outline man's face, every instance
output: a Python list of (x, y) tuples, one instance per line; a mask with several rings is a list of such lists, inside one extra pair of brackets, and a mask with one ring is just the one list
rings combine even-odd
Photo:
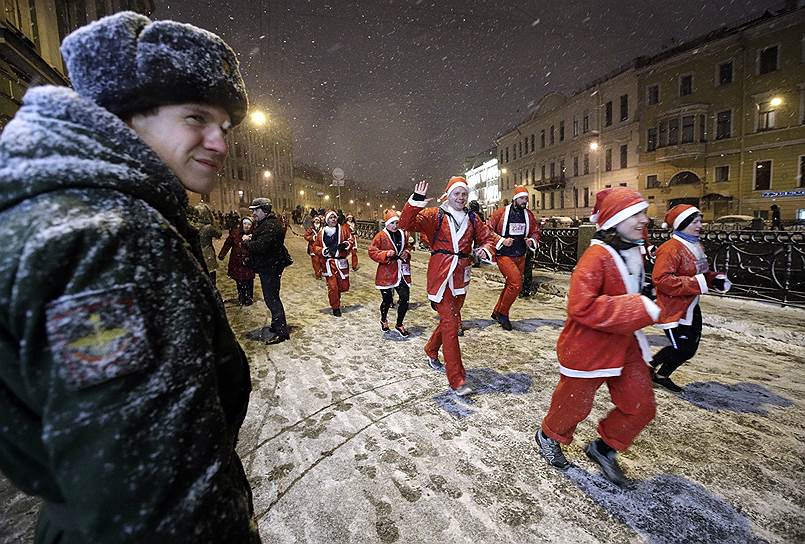
[(267, 217), (267, 212), (261, 208), (257, 208), (252, 211), (253, 218), (257, 221), (261, 221)]
[(648, 224), (649, 220), (644, 210), (638, 213), (624, 220), (615, 227), (617, 233), (622, 239), (635, 242), (643, 239), (643, 235), (644, 227)]
[(386, 228), (391, 232), (396, 232), (398, 229), (398, 221), (393, 221), (389, 223), (388, 223)]
[(222, 107), (204, 104), (187, 103), (159, 107), (156, 113), (147, 115), (137, 114), (132, 117), (129, 123), (131, 127), (146, 144), (154, 151), (179, 179), (186, 189), (195, 193), (206, 194), (211, 192), (218, 180), (218, 173), (222, 168), (227, 152), (224, 136), (231, 125), (230, 117)]
[(448, 203), (450, 207), (456, 210), (462, 210), (466, 205), (468, 197), (468, 192), (466, 188), (462, 187), (459, 187), (452, 190), (448, 195)]
[(526, 209), (528, 202), (528, 197), (526, 196), (521, 196), (514, 200), (514, 205), (522, 209)]
[(336, 215), (334, 214), (329, 214), (326, 220), (326, 224), (331, 227), (335, 227), (338, 223), (338, 219)]

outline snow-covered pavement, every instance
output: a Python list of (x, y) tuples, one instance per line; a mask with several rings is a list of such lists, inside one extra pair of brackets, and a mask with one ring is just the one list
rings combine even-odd
[[(413, 306), (405, 323), (413, 334), (407, 340), (380, 331), (378, 320), (379, 293), (373, 286), (375, 267), (366, 255), (367, 240), (361, 241), (361, 270), (351, 275), (352, 290), (344, 296), (344, 318), (330, 316), (324, 282), (314, 280), (301, 238), (288, 233), (288, 244), (296, 263), (284, 274), (282, 293), (293, 339), (270, 347), (259, 339), (269, 320), (262, 301), (248, 308), (227, 304), (230, 320), (251, 359), (254, 389), (239, 448), (252, 483), (263, 541), (272, 543), (511, 542), (805, 542), (805, 311), (744, 301), (709, 299), (703, 304), (705, 327), (699, 354), (677, 372), (678, 382), (688, 386), (680, 397), (657, 389), (658, 416), (621, 460), (634, 485), (625, 491), (606, 482), (580, 448), (595, 435), (595, 422), (610, 407), (606, 388), (601, 390), (591, 417), (579, 426), (576, 442), (565, 450), (575, 467), (563, 473), (548, 466), (538, 454), (532, 438), (559, 377), (554, 347), (565, 316), (563, 297), (567, 275), (544, 275), (545, 289), (529, 300), (517, 300), (512, 311), (513, 332), (504, 331), (488, 317), (501, 288), (495, 267), (476, 268), (463, 316), (467, 331), (461, 343), (470, 382), (479, 393), (468, 400), (459, 400), (449, 392), (445, 376), (428, 369), (421, 349), (437, 320), (424, 295), (425, 252), (415, 252)], [(1, 542), (29, 541), (36, 502), (22, 497), (0, 479)], [(219, 270), (219, 285), (225, 299), (236, 299), (234, 283)], [(663, 334), (648, 330), (653, 346), (665, 345)]]

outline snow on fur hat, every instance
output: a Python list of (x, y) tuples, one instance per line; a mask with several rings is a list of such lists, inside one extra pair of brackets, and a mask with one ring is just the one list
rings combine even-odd
[(220, 106), (229, 113), (233, 126), (238, 125), (246, 115), (248, 99), (236, 56), (232, 49), (216, 34), (187, 24), (164, 20), (152, 22), (149, 18), (131, 11), (125, 11), (98, 20), (76, 30), (65, 38), (60, 48), (74, 91), (120, 117), (162, 105), (189, 102), (198, 102)]
[(611, 228), (637, 213), (648, 208), (649, 204), (637, 190), (626, 187), (616, 187), (599, 191), (596, 195), (595, 205), (590, 220), (595, 223), (598, 230), (606, 230)]
[(513, 190), (512, 198), (512, 202), (518, 198), (521, 197), (526, 196), (526, 198), (529, 194), (527, 188), (523, 186), (516, 186)]
[(665, 221), (662, 225), (662, 228), (668, 228), (672, 226), (673, 230), (679, 230), (683, 229), (694, 219), (696, 214), (701, 214), (700, 210), (694, 206), (686, 204), (678, 204), (670, 209), (665, 216)]
[(461, 176), (452, 176), (448, 182), (444, 193), (441, 195), (440, 200), (444, 200), (452, 191), (458, 188), (462, 187), (469, 190), (467, 182), (465, 178)]
[(387, 227), (390, 223), (399, 221), (400, 215), (398, 211), (391, 209), (386, 209), (384, 215), (385, 224)]
[(336, 211), (331, 209), (324, 214), (324, 220), (325, 222), (328, 220), (329, 216), (334, 215), (336, 218), (337, 220), (338, 216), (338, 215)]

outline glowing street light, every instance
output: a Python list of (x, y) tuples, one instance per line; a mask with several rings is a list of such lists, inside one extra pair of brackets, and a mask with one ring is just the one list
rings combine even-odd
[(325, 195), (324, 198), (325, 201), (329, 201), (330, 197), (329, 195)]
[(500, 171), (502, 174), (506, 174), (508, 172), (507, 168), (503, 167), (505, 168), (501, 168)]
[(775, 107), (777, 107), (781, 105), (783, 101), (781, 97), (773, 97), (770, 101), (770, 106)]
[(300, 196), (304, 196), (305, 192), (304, 190), (300, 190), (299, 193)]
[(262, 110), (256, 110), (250, 113), (250, 121), (253, 125), (257, 126), (261, 126), (265, 125), (268, 121), (268, 117)]
[(349, 204), (354, 204), (354, 199), (350, 199), (349, 202)]
[(272, 176), (272, 174), (270, 170), (265, 170), (263, 174), (263, 177), (267, 179), (271, 178)]
[(368, 207), (371, 205), (370, 202), (367, 202), (366, 205)]
[(596, 151), (599, 147), (599, 145), (597, 141), (594, 141), (590, 143), (589, 147), (591, 151)]

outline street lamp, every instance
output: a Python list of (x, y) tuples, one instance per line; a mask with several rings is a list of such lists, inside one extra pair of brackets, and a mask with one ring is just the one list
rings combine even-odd
[(773, 97), (770, 101), (770, 106), (775, 107), (777, 107), (781, 105), (783, 101), (781, 97)]
[(300, 196), (304, 196), (305, 192), (304, 190), (300, 190), (299, 193)]
[(250, 121), (253, 125), (257, 126), (261, 126), (265, 125), (268, 121), (268, 117), (262, 110), (256, 110), (250, 113)]
[(325, 201), (329, 201), (330, 197), (329, 195), (325, 195), (324, 198)]
[(270, 179), (272, 175), (271, 171), (269, 170), (265, 170), (263, 174), (263, 177), (267, 179)]
[(597, 151), (599, 147), (599, 145), (597, 141), (592, 141), (589, 145), (589, 149), (592, 151)]

